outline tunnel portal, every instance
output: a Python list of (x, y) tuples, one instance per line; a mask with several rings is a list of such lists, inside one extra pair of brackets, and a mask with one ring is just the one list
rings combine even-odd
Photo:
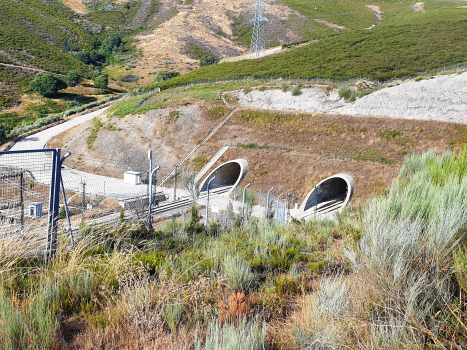
[(208, 181), (214, 176), (217, 177), (210, 183), (210, 190), (212, 190), (220, 188), (231, 187), (230, 190), (233, 190), (243, 179), (246, 175), (249, 169), (249, 163), (244, 159), (235, 159), (237, 160), (230, 161), (223, 164), (218, 167), (207, 176), (200, 187), (202, 192), (207, 190)]

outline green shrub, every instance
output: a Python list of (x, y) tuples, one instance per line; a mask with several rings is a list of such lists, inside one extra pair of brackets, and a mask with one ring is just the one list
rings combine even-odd
[(351, 95), (352, 95), (352, 91), (350, 86), (348, 85), (338, 86), (338, 91), (339, 97), (346, 99), (350, 99)]
[(76, 71), (73, 70), (68, 73), (68, 79), (70, 86), (74, 86), (78, 84), (80, 82), (81, 76), (77, 71)]
[(206, 56), (202, 56), (200, 60), (200, 67), (204, 67), (207, 66), (212, 65), (218, 62), (217, 58), (213, 55), (204, 55)]
[(299, 87), (297, 86), (293, 88), (292, 92), (292, 96), (298, 96), (302, 94), (302, 93)]
[(154, 81), (155, 82), (159, 83), (171, 79), (180, 75), (180, 73), (175, 71), (161, 71), (157, 73), (155, 78)]
[(225, 323), (223, 324), (216, 320), (209, 323), (205, 340), (203, 347), (202, 344), (202, 337), (198, 337), (195, 346), (196, 349), (205, 350), (235, 350), (239, 349), (260, 350), (266, 349), (266, 342), (267, 328), (265, 323), (261, 323), (255, 320), (249, 321), (244, 317), (239, 320), (237, 324), (233, 323)]
[(139, 80), (139, 77), (136, 75), (130, 74), (126, 74), (122, 76), (121, 79), (124, 82), (135, 82)]
[(108, 85), (108, 75), (104, 72), (96, 72), (93, 76), (93, 82), (95, 87), (99, 89), (106, 89)]
[(287, 92), (288, 90), (288, 86), (286, 82), (282, 82), (281, 85), (281, 89), (283, 92)]
[(177, 333), (178, 326), (181, 321), (183, 313), (183, 304), (177, 301), (178, 302), (173, 302), (169, 301), (166, 306), (164, 312), (164, 318), (167, 324), (173, 333)]
[(227, 279), (232, 289), (239, 291), (248, 291), (252, 285), (254, 281), (254, 275), (241, 257), (237, 255), (233, 256), (229, 255), (225, 255), (224, 259), (223, 268), (223, 272)]
[(30, 89), (37, 92), (43, 96), (48, 96), (56, 94), (59, 90), (67, 88), (67, 84), (62, 80), (55, 77), (51, 74), (43, 72), (39, 72), (36, 77), (30, 84)]

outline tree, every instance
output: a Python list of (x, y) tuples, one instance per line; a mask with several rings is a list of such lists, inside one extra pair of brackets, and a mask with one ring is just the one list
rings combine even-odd
[(68, 73), (68, 79), (70, 86), (75, 86), (79, 83), (81, 78), (80, 74), (76, 71), (73, 70)]
[(213, 55), (204, 55), (206, 56), (202, 56), (200, 60), (200, 67), (203, 67), (215, 64), (218, 62), (217, 58)]
[(71, 55), (85, 64), (89, 64), (91, 61), (91, 57), (90, 59), (89, 53), (82, 51), (78, 52), (72, 52)]
[(104, 72), (95, 72), (97, 73), (94, 73), (92, 80), (93, 79), (94, 86), (99, 89), (106, 89), (108, 86), (108, 75)]
[(7, 136), (8, 129), (4, 124), (0, 124), (0, 144), (4, 144), (7, 140)]
[(97, 50), (92, 50), (90, 53), (90, 59), (95, 62), (103, 62), (105, 58), (105, 56), (100, 54)]
[(57, 93), (58, 91), (67, 87), (67, 85), (64, 81), (53, 76), (52, 74), (44, 72), (40, 72), (33, 81), (30, 82), (30, 89), (37, 92), (43, 96), (49, 96)]
[(72, 50), (73, 44), (73, 40), (66, 38), (65, 38), (63, 43), (64, 51), (66, 52), (70, 52)]
[(123, 43), (121, 37), (117, 35), (111, 35), (105, 39), (101, 48), (103, 54), (108, 56), (118, 50), (122, 51), (123, 47)]

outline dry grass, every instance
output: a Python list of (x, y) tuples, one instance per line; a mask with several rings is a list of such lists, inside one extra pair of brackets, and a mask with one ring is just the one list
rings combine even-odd
[[(87, 11), (86, 7), (81, 0), (61, 0), (61, 2), (65, 4), (68, 7), (77, 13), (82, 14), (86, 13)], [(124, 1), (119, 1), (122, 2)]]

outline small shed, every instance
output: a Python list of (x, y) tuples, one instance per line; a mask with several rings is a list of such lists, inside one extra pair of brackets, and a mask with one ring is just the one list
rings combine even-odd
[(34, 217), (36, 218), (41, 217), (43, 216), (42, 203), (38, 202), (32, 202), (30, 203), (29, 204), (29, 217)]
[(141, 184), (141, 172), (127, 171), (124, 173), (124, 182), (127, 183), (135, 185), (137, 185)]

